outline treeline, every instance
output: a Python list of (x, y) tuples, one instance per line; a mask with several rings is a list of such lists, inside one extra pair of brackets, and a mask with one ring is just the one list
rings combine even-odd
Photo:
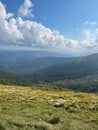
[(51, 83), (56, 81), (68, 79), (73, 79), (82, 78), (89, 75), (98, 74), (98, 69), (94, 68), (88, 68), (90, 67), (83, 65), (85, 66), (77, 66), (79, 65), (75, 66), (68, 66), (64, 65), (64, 66), (61, 67), (60, 65), (60, 67), (56, 66), (49, 68), (48, 68), (41, 70), (40, 71), (35, 73), (31, 75), (28, 75), (27, 78), (39, 80)]
[(98, 92), (98, 54), (93, 54), (95, 55), (86, 56), (88, 57), (81, 58), (75, 61), (69, 63), (57, 65), (43, 69), (42, 69), (39, 71), (34, 72), (30, 74), (26, 73), (26, 75), (22, 75), (14, 76), (11, 74), (5, 73), (1, 71), (0, 72), (0, 82), (1, 84), (16, 85), (27, 86), (31, 86), (40, 82), (43, 83), (53, 84), (59, 87), (61, 87), (71, 89), (76, 91), (91, 92)]
[(39, 83), (43, 84), (47, 84), (49, 85), (50, 83), (50, 86), (55, 86), (59, 88), (71, 89), (72, 90), (86, 92), (91, 92), (89, 93), (94, 92), (94, 93), (98, 92), (98, 75), (91, 75), (81, 78), (67, 79), (55, 81), (51, 81), (51, 79), (48, 83), (48, 81), (46, 82), (45, 80), (41, 80), (40, 78), (33, 76), (35, 77), (27, 77), (15, 76), (8, 74), (2, 72), (1, 74), (0, 72), (0, 84), (7, 85), (25, 86), (33, 86), (35, 84), (39, 84)]
[(89, 93), (94, 92), (94, 93), (98, 92), (98, 75), (93, 75), (91, 76), (87, 76), (83, 78), (75, 79), (68, 79), (60, 81), (54, 82), (53, 84), (59, 87), (64, 88), (71, 89), (72, 90), (86, 92), (91, 92)]
[(41, 71), (35, 71), (37, 72), (32, 75), (30, 75), (28, 76), (33, 78), (35, 77), (39, 80), (41, 80), (47, 82), (54, 82), (59, 80), (72, 79), (82, 78), (89, 75), (93, 75), (98, 74), (98, 54), (94, 54), (96, 55), (92, 55), (85, 57), (81, 58), (75, 61), (69, 63), (57, 65), (43, 69), (39, 70)]
[(7, 85), (14, 85), (19, 86), (17, 85), (24, 86), (31, 86), (32, 84), (33, 83), (29, 80), (23, 77), (19, 76), (14, 76), (10, 74), (2, 72), (0, 72), (0, 84)]

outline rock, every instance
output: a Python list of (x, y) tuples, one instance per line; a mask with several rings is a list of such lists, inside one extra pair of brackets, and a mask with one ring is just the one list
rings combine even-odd
[(62, 103), (58, 103), (58, 102), (54, 104), (54, 107), (59, 108), (64, 107), (64, 104)]

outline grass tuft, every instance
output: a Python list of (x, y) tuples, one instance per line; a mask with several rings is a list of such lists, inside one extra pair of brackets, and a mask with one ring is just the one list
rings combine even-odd
[(81, 93), (79, 92), (66, 91), (57, 89), (44, 89), (45, 85), (41, 90), (41, 87), (36, 88), (38, 87), (33, 88), (29, 87), (7, 86), (0, 85), (0, 130), (98, 130), (98, 94)]

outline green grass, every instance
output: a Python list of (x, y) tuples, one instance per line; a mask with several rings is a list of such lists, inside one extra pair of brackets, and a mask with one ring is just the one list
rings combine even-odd
[(98, 130), (98, 95), (85, 93), (76, 92), (68, 91), (63, 91), (55, 89), (42, 89), (36, 86), (35, 88), (27, 87), (7, 86), (0, 85), (0, 130)]

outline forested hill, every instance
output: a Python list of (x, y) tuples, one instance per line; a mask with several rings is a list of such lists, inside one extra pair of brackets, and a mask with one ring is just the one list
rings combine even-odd
[(69, 63), (57, 65), (50, 67), (41, 70), (36, 72), (35, 75), (37, 77), (42, 80), (52, 82), (60, 80), (68, 79), (72, 79), (84, 77), (84, 76), (98, 74), (98, 54), (93, 54), (91, 55), (77, 59), (78, 60)]
[(0, 51), (0, 65), (3, 66), (4, 70), (6, 70), (6, 72), (16, 75), (16, 74), (18, 75), (29, 74), (34, 72), (34, 71), (49, 67), (55, 65), (64, 63), (73, 61), (74, 60), (78, 58), (72, 57), (68, 56), (70, 55), (64, 54), (60, 54), (47, 51)]
[(27, 61), (39, 58), (50, 57), (72, 57), (70, 55), (64, 54), (60, 54), (47, 51), (5, 51), (1, 50), (3, 51), (0, 50), (0, 64), (4, 65), (4, 67), (6, 63), (8, 65), (18, 61), (19, 62), (23, 61)]
[(74, 90), (89, 92), (98, 92), (98, 54), (93, 54), (88, 56), (79, 58), (73, 58), (53, 57), (47, 57), (39, 58), (32, 60), (30, 61), (32, 62), (26, 62), (26, 61), (22, 63), (22, 62), (14, 66), (14, 63), (11, 71), (11, 67), (8, 71), (7, 67), (6, 70), (4, 67), (0, 66), (0, 83), (3, 84), (17, 85), (28, 86), (32, 86), (33, 84), (41, 82), (47, 84), (45, 83), (53, 84), (59, 87), (63, 87)]
[(18, 61), (14, 63), (11, 65), (7, 66), (7, 69), (11, 72), (18, 75), (31, 74), (36, 71), (38, 71), (45, 68), (60, 64), (64, 64), (63, 63), (65, 64), (76, 60), (78, 58), (73, 58), (69, 57), (71, 58), (63, 57), (43, 57), (41, 58), (34, 59), (32, 60), (28, 60), (20, 61), (20, 62)]

